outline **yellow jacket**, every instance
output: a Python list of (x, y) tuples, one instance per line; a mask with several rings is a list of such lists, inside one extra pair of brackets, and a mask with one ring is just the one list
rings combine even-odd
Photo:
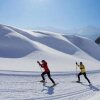
[(81, 73), (82, 73), (86, 72), (85, 67), (84, 65), (78, 65), (81, 71)]

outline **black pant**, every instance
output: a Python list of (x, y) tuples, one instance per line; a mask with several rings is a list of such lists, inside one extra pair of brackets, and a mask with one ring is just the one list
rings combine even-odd
[(90, 83), (90, 81), (87, 77), (86, 72), (82, 73), (80, 72), (78, 75), (78, 81), (80, 81), (80, 75), (84, 75), (85, 79)]
[(51, 77), (50, 72), (43, 72), (41, 75), (43, 80), (45, 80), (44, 75), (47, 74), (49, 79), (53, 82), (51, 83), (55, 83), (53, 79)]

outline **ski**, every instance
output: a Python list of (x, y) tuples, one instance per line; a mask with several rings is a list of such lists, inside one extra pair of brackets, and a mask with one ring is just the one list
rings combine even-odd
[(52, 87), (53, 87), (59, 84), (60, 83), (56, 83), (51, 86)]
[(58, 83), (57, 83), (55, 84), (54, 84), (50, 86), (45, 85), (45, 87), (47, 87), (51, 88), (55, 87)]
[(77, 83), (81, 83), (83, 82), (77, 81), (75, 82)]
[(48, 83), (45, 81), (38, 81), (42, 83)]

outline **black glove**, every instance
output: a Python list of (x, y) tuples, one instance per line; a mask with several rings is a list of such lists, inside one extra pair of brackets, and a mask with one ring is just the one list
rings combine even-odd
[(76, 64), (77, 65), (78, 65), (77, 61)]
[(36, 62), (39, 63), (39, 61)]

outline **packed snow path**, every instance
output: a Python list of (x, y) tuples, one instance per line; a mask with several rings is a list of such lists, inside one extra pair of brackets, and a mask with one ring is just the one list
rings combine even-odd
[(75, 82), (77, 79), (75, 75), (71, 74), (62, 73), (58, 73), (52, 76), (52, 77), (58, 84), (56, 86), (52, 87), (51, 88), (52, 84), (48, 79), (46, 75), (46, 79), (47, 83), (45, 85), (39, 82), (41, 79), (40, 75), (39, 73), (35, 74), (26, 75), (22, 74), (23, 75), (14, 74), (16, 75), (10, 74), (0, 74), (0, 100), (86, 100), (94, 95), (100, 91), (100, 73), (96, 72), (94, 73), (87, 74), (92, 83), (92, 85), (88, 85), (88, 83), (84, 78), (82, 75), (81, 78), (82, 83), (77, 83)]

